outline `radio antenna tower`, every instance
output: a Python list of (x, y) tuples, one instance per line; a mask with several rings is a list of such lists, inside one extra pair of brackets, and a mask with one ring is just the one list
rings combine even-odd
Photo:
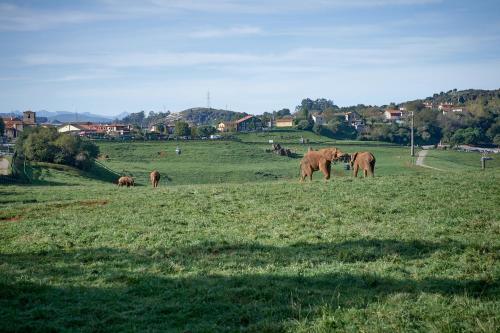
[(210, 93), (211, 92), (207, 91), (207, 108), (211, 109), (209, 108), (211, 108), (210, 103)]

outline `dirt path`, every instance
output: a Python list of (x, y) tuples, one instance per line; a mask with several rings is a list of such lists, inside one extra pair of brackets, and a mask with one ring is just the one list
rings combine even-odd
[(446, 171), (441, 169), (429, 166), (425, 164), (424, 165), (424, 160), (427, 155), (428, 151), (429, 150), (420, 150), (417, 157), (416, 164), (418, 166), (424, 167), (440, 171)]

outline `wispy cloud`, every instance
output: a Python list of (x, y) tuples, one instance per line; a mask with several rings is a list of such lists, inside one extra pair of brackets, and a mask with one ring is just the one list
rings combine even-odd
[(194, 52), (128, 52), (93, 54), (55, 54), (51, 53), (31, 54), (21, 58), (22, 64), (32, 66), (53, 66), (78, 65), (104, 69), (109, 68), (127, 68), (182, 67), (212, 66), (212, 68), (223, 68), (230, 69), (242, 66), (241, 70), (250, 71), (258, 67), (278, 70), (282, 68), (290, 71), (293, 67), (302, 72), (309, 68), (324, 68), (356, 66), (386, 66), (420, 64), (431, 62), (450, 61), (457, 55), (463, 55), (478, 50), (484, 42), (491, 43), (498, 42), (500, 38), (493, 36), (485, 36), (481, 38), (463, 36), (465, 37), (420, 37), (380, 38), (370, 44), (357, 47), (309, 47), (295, 48), (281, 52), (256, 53)]
[(200, 30), (189, 33), (189, 36), (193, 38), (214, 38), (229, 37), (249, 35), (258, 35), (263, 33), (262, 29), (258, 27), (250, 26), (244, 26), (240, 27), (232, 27), (225, 29), (216, 29), (214, 28), (210, 29)]
[(4, 3), (0, 4), (0, 30), (9, 31), (28, 31), (39, 30), (56, 27), (60, 25), (69, 24), (77, 24), (101, 20), (107, 20), (117, 16), (104, 13), (79, 11), (80, 10), (58, 10), (54, 11), (35, 9), (27, 7), (22, 7), (15, 5)]
[[(368, 8), (388, 6), (399, 6), (422, 5), (440, 2), (442, 0), (352, 0), (348, 1), (340, 0), (312, 0), (308, 1), (296, 0), (275, 0), (271, 1), (263, 0), (248, 1), (236, 0), (145, 0), (140, 2), (133, 0), (97, 0), (96, 7), (91, 10), (79, 8), (76, 4), (73, 9), (62, 9), (50, 10), (18, 5), (14, 2), (10, 3), (0, 3), (0, 31), (30, 31), (47, 29), (68, 24), (80, 24), (98, 21), (106, 21), (154, 17), (169, 15), (173, 17), (183, 12), (234, 13), (268, 14), (289, 12), (316, 11), (339, 8)], [(228, 32), (216, 29), (196, 33), (192, 37), (214, 37), (239, 34), (252, 34), (259, 33), (258, 28), (252, 27), (241, 27), (239, 28), (230, 28)]]

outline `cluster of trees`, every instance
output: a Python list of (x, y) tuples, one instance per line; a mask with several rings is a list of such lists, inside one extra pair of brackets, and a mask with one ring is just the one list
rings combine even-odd
[(174, 135), (180, 137), (188, 136), (195, 137), (208, 137), (216, 132), (216, 128), (212, 126), (208, 125), (204, 125), (196, 127), (195, 126), (189, 127), (189, 123), (182, 121), (177, 121), (175, 124), (175, 128)]
[(199, 124), (208, 125), (215, 124), (222, 121), (233, 121), (242, 118), (247, 115), (247, 113), (237, 112), (227, 110), (208, 108), (192, 108), (179, 112), (184, 120), (192, 123)]
[(160, 123), (170, 114), (170, 111), (164, 112), (158, 112), (150, 111), (146, 117), (145, 111), (141, 111), (136, 113), (132, 113), (125, 117), (121, 121), (117, 121), (125, 124), (129, 124), (133, 125), (138, 128), (147, 127)]
[(60, 133), (54, 128), (35, 127), (33, 128), (27, 128), (17, 140), (16, 145), (16, 150), (19, 157), (24, 158), (30, 161), (47, 162), (73, 166), (85, 170), (90, 169), (94, 162), (94, 160), (99, 154), (99, 148), (92, 142), (86, 139), (66, 134)]
[[(481, 90), (473, 90), (459, 91), (455, 89), (445, 93), (436, 94), (423, 100), (410, 101), (403, 104), (408, 111), (414, 111), (415, 141), (418, 144), (435, 144), (441, 141), (448, 144), (500, 145), (500, 90), (487, 91)], [(339, 108), (331, 100), (323, 99), (312, 100), (304, 99), (296, 108), (295, 116), (297, 128), (305, 130), (310, 130), (320, 134), (339, 139), (355, 139), (385, 141), (403, 144), (410, 142), (410, 129), (409, 118), (399, 123), (386, 123), (383, 115), (384, 109), (397, 108), (395, 103), (382, 106), (360, 105)], [(365, 122), (364, 129), (359, 133), (345, 122), (343, 115), (348, 112), (357, 112)], [(457, 106), (464, 108), (464, 112), (450, 112), (444, 116), (440, 110), (425, 108), (423, 101), (432, 102), (436, 107), (441, 103), (452, 103)], [(310, 115), (315, 112), (321, 115), (324, 121), (324, 125), (318, 125), (313, 122)]]
[[(321, 135), (337, 139), (355, 139), (357, 136), (357, 131), (352, 127), (347, 124), (344, 120), (344, 113), (339, 110), (341, 109), (330, 100), (322, 98), (314, 100), (307, 98), (302, 100), (301, 104), (295, 108), (295, 122), (298, 129), (309, 130)], [(316, 113), (321, 115), (324, 124), (318, 124), (313, 121), (312, 114)]]

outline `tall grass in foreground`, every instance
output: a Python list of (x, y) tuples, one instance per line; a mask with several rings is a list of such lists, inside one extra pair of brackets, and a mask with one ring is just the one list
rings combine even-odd
[(499, 188), (500, 175), (495, 171), (458, 173), (411, 172), (397, 175), (384, 174), (367, 180), (336, 176), (331, 182), (299, 183), (295, 180), (194, 185), (123, 188), (59, 170), (49, 170), (44, 179), (59, 186), (0, 186), (0, 331), (174, 331), (208, 332), (235, 331), (264, 332), (388, 331), (453, 332), (459, 331), (496, 332), (500, 327), (499, 276), (500, 231)]

